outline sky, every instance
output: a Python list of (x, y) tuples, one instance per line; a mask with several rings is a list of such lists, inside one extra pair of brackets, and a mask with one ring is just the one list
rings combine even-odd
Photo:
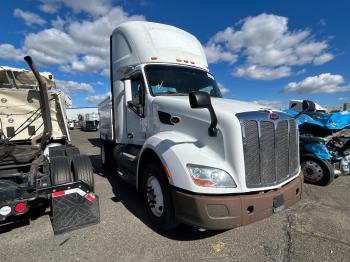
[(350, 20), (350, 2), (343, 0), (324, 1), (307, 0), (284, 1), (280, 0), (206, 1), (114, 0), (25, 0), (19, 1), (1, 0), (0, 21), (3, 26), (0, 36), (0, 65), (28, 68), (23, 59), (24, 55), (31, 55), (40, 70), (53, 73), (58, 85), (68, 91), (72, 98), (74, 107), (87, 106), (94, 106), (108, 95), (110, 90), (109, 75), (109, 36), (114, 28), (123, 22), (133, 20), (142, 20), (169, 24), (185, 30), (196, 36), (202, 44), (207, 56), (210, 71), (215, 75), (224, 97), (254, 102), (279, 108), (287, 106), (289, 99), (310, 99), (324, 106), (335, 106), (350, 101), (350, 36), (349, 32)]

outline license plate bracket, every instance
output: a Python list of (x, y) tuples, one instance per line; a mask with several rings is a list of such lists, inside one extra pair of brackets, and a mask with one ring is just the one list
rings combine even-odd
[(284, 208), (284, 198), (283, 194), (281, 194), (274, 197), (273, 202), (273, 213), (276, 213), (282, 211)]

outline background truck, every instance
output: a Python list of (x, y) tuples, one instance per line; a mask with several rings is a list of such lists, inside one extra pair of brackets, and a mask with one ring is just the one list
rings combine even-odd
[(80, 126), (81, 130), (86, 131), (97, 131), (99, 128), (99, 119), (98, 114), (94, 113), (87, 113), (83, 115), (79, 115)]
[(322, 107), (311, 101), (308, 102), (315, 104), (315, 110), (308, 112), (301, 112), (297, 106), (291, 106), (289, 110), (284, 111), (295, 117), (296, 117), (300, 132), (300, 156), (301, 166), (304, 176), (306, 182), (323, 186), (329, 185), (338, 175), (350, 175), (350, 110), (346, 110), (334, 113), (327, 113)]
[(118, 175), (126, 181), (135, 185), (143, 194), (147, 212), (152, 222), (161, 229), (166, 230), (173, 228), (180, 222), (204, 229), (224, 229), (236, 227), (257, 221), (294, 204), (301, 198), (303, 180), (300, 173), (298, 135), (298, 129), (295, 119), (284, 113), (254, 104), (223, 98), (213, 75), (209, 72), (206, 58), (200, 42), (189, 33), (171, 26), (147, 22), (127, 22), (116, 28), (110, 37), (110, 50), (112, 107), (102, 106), (108, 104), (108, 99), (100, 105), (101, 125), (112, 128), (101, 129), (102, 144), (101, 151), (101, 159), (104, 166), (115, 163)]
[(0, 72), (0, 220), (4, 223), (20, 219), (33, 209), (45, 209), (48, 205), (51, 209), (51, 220), (54, 232), (59, 233), (99, 222), (99, 208), (98, 197), (94, 192), (94, 180), (92, 166), (88, 156), (80, 155), (78, 148), (71, 144), (66, 120), (65, 107), (66, 95), (56, 88), (51, 74), (46, 73), (39, 75), (31, 59), (28, 55), (25, 59), (32, 71), (4, 68)]

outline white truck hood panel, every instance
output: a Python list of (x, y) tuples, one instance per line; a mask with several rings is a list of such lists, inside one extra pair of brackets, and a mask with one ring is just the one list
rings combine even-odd
[[(211, 98), (212, 103), (214, 110), (216, 114), (225, 113), (235, 114), (243, 112), (252, 111), (264, 110), (271, 109), (264, 106), (252, 103), (236, 100), (221, 98)], [(188, 96), (159, 96), (154, 99), (154, 102), (162, 107), (168, 107), (172, 108), (177, 107), (182, 110), (187, 111), (186, 109), (193, 111), (197, 109), (190, 109), (189, 99)]]

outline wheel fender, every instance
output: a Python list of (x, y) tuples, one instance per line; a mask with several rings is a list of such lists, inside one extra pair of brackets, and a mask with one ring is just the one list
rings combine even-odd
[[(187, 164), (191, 163), (194, 164), (206, 166), (220, 167), (226, 169), (224, 164), (222, 159), (209, 149), (199, 144), (196, 138), (178, 132), (171, 131), (167, 132), (161, 132), (148, 138), (145, 142), (141, 150), (137, 171), (137, 182), (139, 177), (142, 172), (140, 169), (140, 161), (146, 149), (151, 149), (158, 157), (161, 161), (164, 167), (167, 167), (170, 173), (170, 177), (168, 177), (169, 184), (182, 189), (200, 193), (208, 193), (208, 190), (213, 193), (217, 193), (215, 188), (210, 188), (200, 187), (194, 184), (191, 179), (187, 169)], [(137, 189), (141, 186), (137, 184)]]

